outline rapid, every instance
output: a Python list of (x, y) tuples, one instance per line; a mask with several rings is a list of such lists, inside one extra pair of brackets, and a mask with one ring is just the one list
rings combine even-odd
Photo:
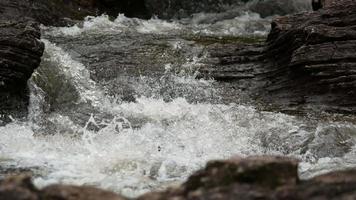
[(107, 16), (90, 17), (69, 27), (42, 27), (42, 40), (46, 46), (41, 65), (28, 82), (31, 92), (28, 118), (22, 120), (16, 119), (0, 129), (0, 176), (17, 171), (31, 173), (37, 186), (41, 187), (55, 183), (96, 186), (134, 197), (149, 191), (162, 189), (182, 183), (187, 177), (213, 159), (225, 159), (233, 156), (266, 155), (288, 155), (302, 160), (299, 171), (302, 178), (307, 178), (330, 171), (356, 166), (356, 124), (354, 119), (335, 115), (314, 115), (298, 116), (263, 110), (254, 105), (243, 92), (213, 80), (196, 78), (209, 55), (201, 41), (205, 38), (221, 40), (241, 37), (264, 38), (268, 33), (272, 17), (262, 18), (256, 13), (235, 8), (224, 13), (199, 13), (190, 18), (168, 21), (155, 18), (144, 20), (119, 15), (115, 20)]

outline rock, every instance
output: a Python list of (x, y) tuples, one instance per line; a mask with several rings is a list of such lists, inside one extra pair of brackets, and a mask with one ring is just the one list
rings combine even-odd
[(356, 17), (354, 10), (356, 10), (356, 2), (351, 0), (335, 1), (325, 1), (325, 8), (315, 12), (308, 12), (281, 17), (277, 17), (272, 23), (272, 29), (265, 43), (250, 43), (215, 45), (208, 45), (210, 59), (215, 61), (213, 65), (207, 65), (201, 68), (202, 77), (211, 77), (221, 81), (231, 83), (250, 94), (257, 104), (261, 103), (264, 109), (280, 110), (285, 112), (300, 113), (324, 111), (338, 113), (356, 113), (356, 102), (354, 98), (356, 86), (356, 76), (354, 68), (356, 67), (356, 32), (353, 28), (356, 24)]
[(262, 157), (256, 156), (258, 157), (250, 157), (245, 159), (239, 158), (235, 158), (225, 161), (213, 161), (208, 163), (205, 169), (198, 172), (190, 177), (184, 185), (185, 191), (188, 192), (202, 188), (207, 189), (217, 187), (229, 186), (229, 185), (238, 183), (241, 184), (245, 184), (258, 185), (267, 188), (275, 188), (282, 185), (295, 185), (298, 181), (298, 172), (297, 168), (298, 162), (292, 159), (280, 157), (272, 157), (266, 156)]
[(25, 19), (31, 18), (38, 22), (48, 26), (65, 26), (73, 20), (82, 20), (89, 15), (94, 16), (103, 14), (107, 14), (113, 17), (117, 17), (119, 13), (125, 13), (125, 15), (131, 17), (150, 18), (151, 14), (147, 11), (143, 0), (120, 1), (106, 0), (71, 0), (73, 1), (65, 0), (0, 0), (0, 19), (24, 20)]
[(317, 12), (305, 13), (282, 17), (275, 19), (272, 23), (272, 29), (268, 37), (267, 43), (266, 56), (274, 64), (269, 68), (270, 72), (266, 75), (269, 83), (264, 91), (268, 91), (265, 96), (268, 102), (275, 102), (283, 106), (295, 106), (307, 109), (311, 107), (315, 109), (329, 111), (345, 113), (356, 113), (356, 103), (354, 99), (355, 84), (356, 78), (354, 70), (356, 66), (356, 33), (354, 28), (356, 17), (353, 11), (356, 10), (356, 1), (345, 0), (344, 1), (330, 2), (326, 8)]
[(309, 10), (311, 9), (311, 5), (309, 0), (258, 0), (252, 2), (249, 7), (251, 11), (258, 13), (262, 16), (260, 17), (265, 17), (277, 15), (284, 15), (301, 12), (302, 11)]
[(331, 173), (308, 180), (300, 181), (297, 175), (297, 163), (294, 159), (278, 157), (268, 157), (250, 157), (245, 159), (235, 158), (223, 161), (213, 161), (207, 164), (206, 168), (199, 171), (191, 176), (186, 183), (177, 188), (172, 188), (162, 192), (154, 192), (146, 194), (138, 198), (140, 200), (161, 200), (170, 199), (174, 200), (193, 199), (215, 200), (230, 199), (250, 200), (255, 199), (277, 200), (288, 199), (298, 200), (311, 199), (351, 199), (355, 198), (356, 192), (355, 170), (349, 170)]
[(60, 200), (122, 200), (126, 199), (112, 192), (106, 191), (92, 187), (86, 186), (80, 187), (76, 186), (72, 186), (56, 185), (49, 186), (39, 191), (33, 184), (30, 177), (25, 175), (16, 176), (10, 177), (0, 182), (0, 199), (3, 200)]
[(106, 191), (92, 187), (84, 186), (80, 187), (76, 186), (53, 185), (43, 189), (39, 194), (42, 200), (96, 200), (125, 200), (125, 198), (121, 197), (118, 195), (112, 192)]
[[(139, 200), (204, 200), (220, 200), (231, 199), (250, 200), (254, 199), (277, 200), (291, 199), (295, 200), (314, 199), (355, 199), (356, 195), (356, 170), (354, 169), (328, 173), (308, 180), (299, 180), (297, 173), (297, 169), (298, 165), (296, 159), (274, 156), (254, 156), (246, 158), (232, 158), (228, 160), (213, 161), (208, 163), (206, 167), (192, 175), (184, 184), (175, 188), (170, 188), (164, 191), (147, 193), (137, 198)], [(0, 200), (66, 200), (123, 200), (127, 199), (114, 193), (87, 186), (77, 186), (55, 185), (49, 186), (39, 190), (34, 187), (29, 176), (16, 176), (5, 179), (0, 184)]]
[(0, 199), (3, 200), (39, 200), (39, 198), (37, 195), (38, 190), (35, 188), (31, 181), (31, 178), (27, 176), (14, 176), (16, 177), (11, 177), (1, 182), (0, 183)]
[(275, 195), (275, 199), (296, 199), (300, 200), (305, 199), (315, 200), (319, 199), (338, 200), (343, 200), (354, 199), (356, 194), (356, 183), (355, 179), (356, 171), (354, 170), (346, 170), (344, 171), (332, 172), (327, 174), (316, 177), (310, 180), (306, 181), (302, 183), (296, 187), (284, 187), (277, 191)]
[(32, 21), (0, 21), (0, 61), (1, 65), (0, 72), (0, 103), (0, 121), (9, 121), (4, 115), (11, 115), (14, 117), (26, 116), (28, 101), (27, 82), (34, 70), (39, 66), (44, 48), (43, 43), (39, 41), (40, 35), (38, 24)]
[(64, 18), (69, 18), (79, 20), (83, 19), (86, 15), (95, 15), (95, 10), (89, 2), (91, 1), (79, 0), (74, 1), (56, 0), (0, 0), (0, 19), (7, 20), (5, 19), (10, 19), (14, 21), (20, 20), (23, 21), (30, 18), (40, 23), (47, 25), (57, 26), (61, 26), (66, 25)]

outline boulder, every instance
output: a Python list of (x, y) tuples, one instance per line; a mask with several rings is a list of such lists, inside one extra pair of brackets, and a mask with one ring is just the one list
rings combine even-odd
[(37, 194), (38, 191), (33, 184), (30, 177), (22, 175), (23, 176), (16, 176), (8, 178), (1, 182), (0, 183), (0, 199), (3, 200), (39, 200), (39, 198)]
[(212, 161), (207, 164), (204, 170), (199, 171), (190, 177), (184, 185), (184, 188), (186, 192), (197, 190), (201, 188), (207, 189), (217, 187), (223, 187), (238, 183), (239, 184), (246, 184), (257, 185), (262, 187), (274, 189), (275, 188), (282, 185), (295, 185), (298, 181), (298, 169), (297, 171), (298, 162), (292, 159), (280, 157), (257, 156), (255, 157), (250, 157), (245, 159), (239, 158), (233, 158), (229, 160), (221, 161)]
[(120, 196), (112, 192), (106, 191), (92, 187), (86, 186), (79, 187), (79, 186), (52, 185), (41, 190), (37, 189), (33, 184), (30, 177), (25, 175), (16, 176), (10, 177), (0, 182), (0, 200), (41, 200), (78, 200), (125, 200), (126, 198)]
[(53, 185), (43, 189), (39, 194), (42, 200), (59, 200), (57, 199), (64, 200), (125, 200), (126, 198), (120, 196), (112, 192), (106, 191), (92, 187), (86, 186), (81, 187), (77, 186), (54, 185)]
[(28, 101), (27, 81), (31, 76), (34, 70), (39, 66), (44, 48), (44, 44), (39, 40), (40, 36), (40, 32), (38, 24), (32, 21), (0, 21), (0, 103), (0, 123), (9, 120), (6, 116), (11, 115), (14, 117), (26, 116)]
[(318, 110), (346, 113), (356, 113), (356, 102), (354, 99), (354, 92), (356, 88), (356, 78), (355, 73), (356, 61), (356, 31), (353, 29), (356, 24), (356, 2), (351, 0), (328, 2), (333, 6), (328, 6), (324, 9), (314, 12), (298, 14), (284, 17), (276, 18), (272, 23), (272, 29), (267, 39), (266, 58), (270, 60), (272, 64), (268, 69), (271, 70), (266, 75), (268, 83), (264, 90), (267, 102), (275, 102), (283, 106), (295, 106), (307, 109), (311, 107)]

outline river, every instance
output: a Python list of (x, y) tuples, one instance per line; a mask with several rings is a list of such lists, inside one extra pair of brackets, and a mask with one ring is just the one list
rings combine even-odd
[(106, 16), (88, 17), (85, 21), (70, 27), (42, 27), (42, 40), (46, 46), (42, 62), (29, 82), (31, 93), (29, 116), (23, 120), (15, 120), (0, 129), (0, 174), (23, 171), (33, 174), (35, 184), (40, 187), (55, 183), (96, 186), (134, 197), (149, 191), (162, 189), (182, 183), (187, 177), (213, 159), (225, 159), (232, 156), (267, 155), (288, 155), (301, 160), (299, 172), (303, 179), (333, 170), (356, 166), (356, 124), (342, 116), (331, 115), (321, 116), (311, 114), (299, 116), (270, 111), (264, 111), (254, 104), (244, 92), (223, 83), (210, 79), (198, 79), (199, 68), (204, 65), (209, 55), (204, 42), (237, 40), (243, 38), (263, 39), (268, 33), (272, 17), (262, 18), (256, 13), (237, 10), (219, 14), (197, 14), (193, 18), (169, 21), (154, 18), (150, 20), (131, 19), (120, 15), (114, 20)]

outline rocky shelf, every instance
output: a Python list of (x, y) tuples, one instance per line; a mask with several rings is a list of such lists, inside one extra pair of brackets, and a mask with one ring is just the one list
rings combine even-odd
[(337, 113), (356, 113), (356, 102), (354, 98), (356, 86), (355, 72), (356, 62), (355, 33), (356, 17), (355, 13), (356, 7), (356, 1), (327, 1), (325, 8), (314, 12), (307, 12), (279, 17), (273, 20), (271, 31), (265, 43), (232, 45), (226, 44), (218, 46), (214, 44), (209, 46), (212, 63), (201, 69), (202, 77), (208, 77), (225, 82), (233, 82), (251, 93), (255, 100), (278, 110), (296, 112), (304, 112), (313, 110)]

